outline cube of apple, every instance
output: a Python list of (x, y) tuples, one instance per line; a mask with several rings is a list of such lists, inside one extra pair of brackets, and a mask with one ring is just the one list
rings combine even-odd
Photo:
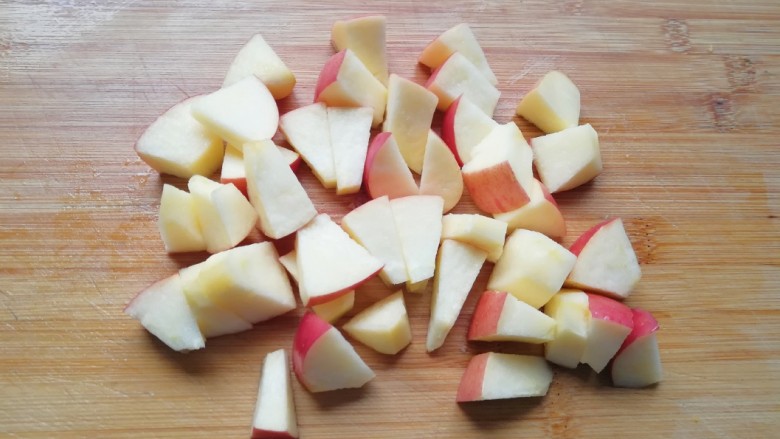
[(494, 268), (488, 281), (487, 288), (491, 290), (506, 291), (535, 308), (541, 308), (561, 287), (566, 277), (576, 262), (576, 257), (562, 246), (539, 232), (517, 229), (507, 238), (503, 253)]
[(594, 294), (588, 294), (588, 305), (591, 316), (588, 328), (587, 342), (580, 362), (590, 365), (597, 373), (601, 372), (615, 355), (633, 328), (633, 316), (629, 307), (613, 299)]
[(351, 108), (347, 107), (331, 107), (327, 109), (331, 143), (336, 179), (337, 195), (357, 193), (360, 189), (366, 160), (373, 114), (373, 109), (366, 107)]
[(544, 185), (534, 178), (529, 196), (531, 200), (520, 208), (507, 212), (493, 214), (493, 218), (507, 223), (509, 230), (520, 229), (533, 230), (544, 234), (553, 239), (558, 240), (562, 239), (566, 233), (566, 225), (562, 213), (554, 199)]
[(335, 22), (331, 31), (331, 41), (337, 52), (347, 49), (352, 50), (378, 80), (384, 84), (388, 83), (388, 66), (386, 54), (386, 20), (384, 16), (375, 15), (361, 17)]
[[(232, 184), (248, 197), (247, 191), (246, 174), (244, 163), (242, 150), (233, 146), (228, 144), (226, 147), (220, 175), (220, 183), (225, 184)], [(299, 154), (287, 148), (278, 147), (280, 152), (284, 158), (289, 164), (294, 173), (300, 164), (301, 160)]]
[(464, 186), (461, 171), (456, 159), (452, 153), (437, 134), (430, 129), (426, 143), (419, 191), (421, 195), (440, 195), (444, 201), (444, 213), (448, 212), (456, 206), (462, 195)]
[[(346, 293), (334, 299), (319, 305), (312, 306), (311, 310), (321, 318), (331, 324), (335, 322), (354, 307), (355, 295), (355, 291), (351, 290)], [(280, 257), (279, 261), (285, 268), (296, 283), (298, 283), (299, 273), (297, 262), (297, 252), (293, 250), (288, 253)], [(307, 297), (307, 293), (301, 293), (301, 297)]]
[(588, 331), (591, 315), (588, 302), (588, 296), (582, 291), (564, 289), (551, 298), (544, 308), (544, 313), (554, 319), (556, 323), (555, 338), (545, 344), (545, 358), (551, 362), (569, 368), (576, 368), (582, 358), (586, 348), (588, 337)]
[(336, 176), (327, 109), (323, 103), (315, 103), (291, 111), (281, 116), (279, 126), (286, 139), (301, 156), (324, 187), (331, 188), (336, 186)]
[(199, 251), (206, 250), (206, 243), (201, 229), (192, 195), (173, 186), (164, 184), (160, 204), (158, 226), (167, 253)]
[(524, 96), (517, 106), (516, 113), (531, 122), (543, 131), (547, 133), (555, 132), (578, 125), (580, 112), (580, 93), (576, 85), (564, 74), (558, 71), (551, 71), (546, 74), (534, 87), (531, 91)]
[(497, 85), (498, 81), (495, 75), (489, 66), (484, 52), (468, 24), (462, 23), (451, 28), (432, 41), (423, 51), (419, 58), (419, 62), (433, 69), (437, 68), (447, 60), (453, 53), (457, 52), (463, 54), (485, 77), (492, 85)]
[(394, 355), (410, 344), (412, 337), (411, 329), (403, 297), (403, 291), (399, 290), (358, 313), (343, 326), (345, 332), (362, 343), (383, 354)]
[(470, 244), (488, 253), (487, 260), (491, 262), (497, 262), (503, 252), (507, 228), (506, 223), (487, 217), (477, 214), (447, 214), (442, 219), (442, 239), (453, 239)]
[(588, 182), (600, 174), (603, 168), (601, 158), (597, 132), (588, 124), (565, 129), (561, 131), (532, 139), (531, 144), (534, 154), (534, 163), (542, 181), (549, 190), (554, 193), (571, 189)]
[(155, 120), (138, 139), (135, 145), (135, 150), (141, 159), (158, 172), (172, 175), (183, 178), (188, 178), (194, 175), (210, 175), (218, 169), (224, 150), (222, 141), (217, 135), (213, 134), (192, 116), (192, 107), (202, 96), (196, 96), (185, 100), (173, 106)]
[(227, 87), (251, 75), (255, 76), (263, 82), (276, 100), (281, 99), (290, 95), (296, 83), (295, 76), (260, 34), (255, 34), (238, 52), (230, 66), (223, 82), (223, 87)]
[(453, 152), (460, 166), (472, 159), (472, 149), (497, 127), (498, 123), (481, 110), (465, 96), (461, 95), (451, 105), (445, 113), (441, 128), (441, 137)]
[(656, 334), (659, 328), (658, 323), (649, 312), (639, 309), (632, 309), (633, 330), (626, 339), (612, 362), (611, 370), (613, 385), (621, 387), (645, 387), (659, 382), (663, 379), (663, 374)]
[(438, 98), (437, 108), (442, 111), (446, 111), (459, 96), (465, 96), (488, 116), (492, 117), (500, 96), (500, 91), (494, 87), (474, 65), (461, 53), (455, 52), (439, 67), (433, 72), (426, 84), (426, 88), (435, 94)]
[(436, 256), (441, 234), (443, 207), (443, 200), (440, 196), (420, 195), (393, 199), (390, 203), (399, 237), (406, 267), (407, 277), (407, 291), (412, 292), (419, 291), (425, 287), (425, 281), (433, 277), (436, 265)]
[(383, 132), (377, 135), (369, 146), (365, 163), (364, 180), (366, 190), (370, 197), (375, 198), (386, 196), (392, 199), (406, 196), (417, 195), (419, 190), (412, 174), (405, 162), (392, 133)]
[(457, 395), (457, 403), (465, 402), (526, 397), (537, 397), (546, 395), (553, 378), (553, 373), (550, 367), (543, 358), (534, 356), (507, 354), (488, 352), (472, 357), (461, 380)]
[(438, 97), (424, 87), (392, 73), (389, 80), (386, 111), (383, 131), (392, 133), (402, 155), (408, 167), (418, 174), (422, 172), (423, 159), (433, 116), (437, 106)]
[(280, 349), (266, 355), (263, 365), (258, 389), (257, 400), (253, 418), (251, 439), (287, 438), (298, 438), (298, 429), (288, 360), (285, 350)]
[(509, 341), (533, 343), (542, 343), (553, 340), (555, 336), (555, 320), (545, 314), (505, 292), (491, 291), (484, 291), (474, 311), (468, 334), (468, 340), (489, 341)]

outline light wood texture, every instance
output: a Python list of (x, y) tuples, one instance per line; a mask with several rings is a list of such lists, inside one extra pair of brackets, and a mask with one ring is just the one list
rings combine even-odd
[[(500, 123), (511, 121), (517, 100), (550, 68), (567, 72), (582, 91), (582, 123), (590, 122), (600, 134), (605, 170), (592, 184), (558, 196), (570, 227), (565, 244), (604, 216), (623, 216), (645, 274), (628, 303), (652, 310), (661, 322), (660, 343), (666, 378), (660, 386), (643, 390), (615, 389), (583, 367), (575, 371), (557, 369), (547, 398), (457, 406), (453, 398), (469, 356), (492, 348), (507, 352), (540, 352), (536, 348), (466, 343), (464, 331), (491, 267), (487, 265), (444, 347), (431, 356), (423, 352), (431, 287), (421, 296), (407, 295), (415, 342), (396, 358), (381, 356), (358, 344), (356, 348), (378, 375), (363, 390), (311, 395), (294, 383), (300, 426), (303, 438), (411, 437), (698, 438), (776, 437), (780, 422), (780, 96), (780, 5), (776, 0), (734, 1), (451, 1), (341, 2), (261, 1), (216, 2), (193, 0), (171, 3), (128, 1), (85, 2), (59, 1), (0, 1), (0, 437), (37, 438), (101, 437), (206, 438), (248, 437), (261, 362), (267, 351), (290, 347), (301, 309), (240, 334), (207, 341), (207, 349), (186, 355), (171, 352), (121, 311), (133, 294), (206, 255), (167, 256), (155, 224), (162, 183), (184, 184), (152, 170), (133, 153), (133, 141), (156, 116), (181, 99), (217, 89), (237, 49), (255, 32), (261, 32), (298, 77), (294, 95), (279, 104), (283, 112), (310, 102), (318, 71), (331, 53), (329, 27), (337, 19), (368, 13), (387, 14), (390, 70), (422, 83), (429, 73), (415, 59), (428, 41), (457, 22), (468, 21), (485, 49), (503, 93), (495, 116)], [(307, 168), (298, 173), (321, 210), (339, 217), (365, 199), (360, 196), (339, 197), (321, 188)], [(359, 289), (355, 312), (390, 291), (377, 281)], [(514, 118), (529, 138), (540, 133), (524, 121)], [(467, 198), (455, 211), (474, 211)]]

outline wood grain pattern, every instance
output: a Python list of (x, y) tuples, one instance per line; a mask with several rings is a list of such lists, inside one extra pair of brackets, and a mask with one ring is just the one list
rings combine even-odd
[[(0, 438), (247, 437), (262, 358), (266, 352), (290, 345), (301, 310), (257, 326), (253, 331), (208, 341), (207, 350), (184, 355), (172, 353), (121, 312), (134, 293), (180, 267), (204, 259), (204, 254), (169, 257), (164, 253), (155, 224), (161, 184), (183, 182), (151, 171), (131, 150), (135, 139), (156, 116), (182, 98), (216, 89), (239, 46), (255, 32), (261, 32), (298, 76), (295, 94), (280, 103), (283, 112), (310, 102), (318, 71), (332, 51), (327, 40), (333, 20), (365, 13), (387, 14), (390, 70), (422, 82), (428, 73), (414, 62), (427, 41), (456, 23), (469, 21), (485, 49), (503, 92), (496, 114), (499, 123), (511, 120), (516, 102), (543, 73), (554, 68), (568, 72), (583, 94), (582, 122), (590, 122), (600, 132), (605, 171), (595, 182), (557, 197), (569, 222), (568, 244), (591, 224), (608, 215), (623, 216), (645, 273), (629, 303), (654, 311), (662, 326), (660, 342), (667, 380), (654, 389), (614, 389), (585, 369), (558, 370), (547, 398), (457, 406), (453, 397), (469, 355), (493, 348), (506, 352), (538, 352), (538, 348), (465, 343), (465, 330), (478, 295), (472, 294), (443, 348), (431, 356), (423, 351), (430, 295), (407, 296), (415, 343), (396, 358), (386, 358), (358, 344), (357, 350), (377, 372), (378, 378), (364, 389), (313, 396), (294, 383), (302, 437), (557, 437), (747, 438), (776, 436), (780, 423), (780, 154), (780, 6), (776, 0), (706, 1), (572, 0), (397, 2), (236, 1), (221, 5), (195, 0), (167, 4), (129, 0), (98, 2), (0, 0)], [(321, 210), (338, 218), (363, 199), (337, 196), (322, 189), (307, 169), (299, 174)], [(357, 310), (389, 292), (374, 281), (359, 290)], [(524, 121), (514, 118), (529, 138), (540, 133)], [(484, 268), (475, 291), (484, 286), (490, 267)], [(474, 210), (467, 199), (456, 210)]]

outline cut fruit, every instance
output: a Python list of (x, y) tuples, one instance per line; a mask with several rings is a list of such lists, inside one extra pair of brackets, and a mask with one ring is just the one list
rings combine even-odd
[(147, 330), (172, 349), (178, 351), (188, 351), (200, 349), (205, 347), (205, 341), (200, 331), (195, 317), (186, 300), (179, 275), (175, 274), (152, 285), (134, 297), (124, 310), (126, 314), (138, 320)]
[(249, 76), (232, 85), (204, 96), (193, 104), (192, 109), (193, 116), (210, 130), (229, 143), (241, 149), (246, 142), (271, 139), (277, 131), (279, 120), (279, 114), (276, 102), (267, 87), (256, 76)]
[(309, 224), (298, 232), (296, 242), (297, 262), (299, 273), (299, 289), (304, 306), (316, 305), (328, 302), (354, 289), (380, 271), (384, 265), (355, 241), (325, 214), (319, 214)]
[[(226, 148), (220, 176), (220, 183), (225, 184), (232, 184), (247, 196), (246, 170), (244, 164), (243, 154), (241, 150), (233, 146), (228, 144)], [(295, 152), (283, 147), (278, 147), (281, 154), (289, 164), (294, 173), (299, 166), (301, 161), (300, 156)]]
[(493, 131), (499, 124), (481, 110), (466, 97), (460, 96), (454, 101), (446, 112), (442, 121), (441, 136), (444, 141), (453, 152), (460, 167), (472, 159), (471, 150)]
[(488, 281), (487, 288), (491, 290), (506, 291), (535, 308), (541, 308), (560, 288), (576, 261), (576, 257), (570, 252), (554, 241), (539, 232), (517, 229), (507, 238), (503, 253), (494, 268)]
[(266, 355), (263, 365), (253, 420), (251, 438), (256, 439), (285, 438), (298, 438), (297, 420), (288, 360), (286, 353), (282, 348)]
[(244, 162), (247, 179), (247, 187), (249, 199), (257, 212), (261, 231), (270, 238), (278, 239), (287, 236), (302, 227), (316, 215), (316, 210), (303, 187), (297, 177), (286, 163), (277, 146), (270, 141), (248, 143), (244, 149)]
[(366, 107), (353, 108), (343, 107), (332, 107), (327, 109), (331, 143), (336, 179), (337, 195), (356, 193), (360, 190), (367, 153), (373, 114), (373, 109)]
[(629, 307), (613, 299), (593, 294), (588, 294), (588, 305), (591, 316), (588, 331), (587, 343), (582, 358), (580, 362), (590, 365), (595, 372), (600, 373), (615, 355), (633, 328), (633, 316)]
[(433, 72), (426, 84), (426, 88), (435, 94), (438, 98), (437, 108), (442, 111), (446, 111), (457, 97), (465, 96), (488, 116), (492, 117), (500, 96), (500, 91), (493, 86), (482, 74), (477, 68), (460, 53), (456, 52), (451, 55), (438, 69)]
[(448, 212), (456, 206), (462, 195), (464, 186), (463, 179), (458, 163), (452, 153), (437, 134), (431, 130), (428, 135), (424, 158), (419, 191), (421, 195), (437, 195), (442, 197), (444, 201), (444, 213)]
[(364, 177), (366, 190), (370, 197), (375, 198), (387, 196), (391, 199), (419, 194), (419, 190), (412, 174), (405, 162), (392, 133), (380, 133), (374, 139), (368, 149), (365, 165)]
[(497, 85), (498, 81), (495, 75), (489, 66), (484, 52), (468, 24), (462, 23), (453, 27), (446, 31), (434, 40), (424, 49), (419, 58), (419, 62), (433, 69), (437, 68), (447, 60), (452, 54), (456, 52), (460, 53), (472, 63), (484, 76), (492, 85)]
[(470, 245), (445, 238), (442, 242), (439, 252), (436, 274), (433, 289), (431, 311), (426, 343), (427, 352), (431, 352), (441, 347), (459, 315), (463, 305), (487, 257), (487, 253)]
[(345, 49), (332, 56), (325, 64), (319, 76), (315, 91), (314, 102), (322, 102), (331, 107), (369, 107), (373, 109), (373, 119), (372, 126), (376, 127), (383, 121), (387, 98), (387, 90), (383, 84), (373, 76), (369, 70), (351, 50)]
[(553, 378), (553, 371), (543, 358), (534, 356), (506, 354), (488, 352), (472, 357), (461, 380), (457, 396), (457, 402), (466, 402), (524, 397), (537, 397), (546, 395)]
[(336, 51), (347, 49), (352, 50), (374, 76), (385, 85), (388, 81), (388, 65), (386, 55), (386, 18), (382, 16), (367, 16), (341, 21), (336, 21), (332, 27), (331, 40)]
[(577, 256), (577, 262), (567, 280), (565, 285), (572, 287), (600, 293), (616, 298), (624, 298), (628, 296), (641, 278), (641, 270), (634, 251), (620, 218), (613, 218), (598, 224), (587, 231), (572, 244), (570, 251)]
[(291, 71), (259, 33), (255, 34), (239, 51), (230, 66), (223, 83), (223, 87), (227, 87), (251, 75), (255, 76), (263, 82), (275, 99), (279, 100), (290, 95), (296, 83), (295, 77)]
[(395, 293), (381, 300), (357, 314), (343, 326), (344, 331), (360, 342), (383, 354), (394, 355), (410, 344), (412, 338), (411, 329), (403, 297), (403, 292), (400, 290)]
[(663, 373), (656, 334), (659, 328), (658, 323), (649, 312), (639, 309), (632, 309), (633, 330), (626, 339), (615, 357), (611, 367), (612, 380), (615, 386), (637, 388), (651, 385), (660, 382), (663, 377)]
[(391, 206), (406, 265), (407, 279), (407, 291), (414, 292), (425, 288), (427, 280), (433, 277), (436, 265), (436, 255), (440, 240), (443, 208), (443, 199), (438, 196), (421, 195), (400, 198), (391, 200)]
[(424, 87), (392, 73), (389, 80), (386, 115), (382, 131), (391, 132), (408, 167), (419, 175), (422, 171), (423, 161), (432, 120), (439, 99)]
[(160, 204), (158, 226), (165, 249), (167, 253), (201, 251), (206, 250), (206, 243), (203, 235), (192, 195), (166, 183), (163, 188)]
[[(322, 319), (332, 324), (353, 308), (355, 299), (355, 290), (350, 290), (344, 294), (330, 301), (310, 307)], [(297, 252), (294, 250), (280, 257), (279, 261), (288, 272), (297, 284), (299, 273), (297, 263)], [(301, 297), (305, 296), (304, 292)]]
[(293, 369), (298, 379), (305, 388), (311, 392), (320, 392), (348, 388), (360, 388), (375, 377), (374, 373), (357, 354), (354, 349), (338, 330), (311, 312), (307, 312), (302, 318), (293, 340)]
[(532, 183), (529, 202), (520, 208), (508, 212), (492, 214), (494, 218), (507, 223), (509, 230), (520, 229), (525, 229), (540, 232), (553, 239), (558, 240), (562, 239), (566, 233), (566, 226), (564, 218), (557, 204), (547, 189), (542, 183), (535, 179)]
[(213, 134), (192, 116), (192, 105), (203, 97), (197, 96), (185, 100), (175, 105), (160, 116), (150, 125), (138, 139), (135, 145), (135, 150), (141, 159), (158, 172), (172, 175), (182, 178), (189, 178), (194, 175), (210, 175), (218, 169), (223, 156), (223, 143), (219, 136)]
[(468, 334), (468, 340), (489, 341), (506, 341), (536, 343), (543, 343), (553, 340), (555, 336), (555, 320), (536, 309), (505, 292), (491, 291), (485, 291), (480, 298), (474, 312)]
[(531, 122), (547, 134), (578, 126), (580, 111), (580, 92), (574, 83), (564, 74), (558, 71), (551, 71), (546, 74), (534, 87), (531, 91), (524, 96), (517, 106), (516, 113)]
[(576, 368), (583, 356), (586, 347), (591, 314), (589, 310), (588, 297), (584, 292), (564, 289), (555, 295), (544, 307), (544, 313), (554, 319), (556, 323), (555, 339), (545, 344), (545, 358), (551, 362), (569, 368)]
[(568, 128), (561, 131), (532, 139), (531, 144), (534, 155), (534, 163), (542, 181), (549, 190), (553, 193), (572, 189), (588, 182), (600, 174), (603, 168), (601, 158), (597, 132), (588, 124), (576, 127)]
[(325, 105), (321, 103), (315, 103), (291, 111), (281, 116), (279, 126), (286, 139), (301, 156), (324, 187), (331, 188), (336, 187), (336, 174), (334, 162), (334, 158), (328, 121), (328, 112)]
[(470, 244), (488, 253), (487, 260), (491, 262), (497, 262), (503, 252), (507, 228), (505, 223), (494, 219), (477, 214), (447, 214), (442, 219), (442, 239), (452, 239)]

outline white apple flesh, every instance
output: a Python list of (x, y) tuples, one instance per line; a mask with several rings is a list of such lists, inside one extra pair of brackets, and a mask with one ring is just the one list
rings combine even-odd
[(506, 223), (478, 214), (447, 214), (442, 219), (442, 239), (453, 239), (470, 244), (488, 253), (487, 260), (491, 262), (497, 262), (503, 252), (507, 228)]
[(423, 51), (419, 57), (419, 62), (434, 70), (442, 64), (455, 52), (461, 53), (465, 57), (479, 70), (492, 85), (497, 85), (498, 81), (495, 75), (489, 66), (483, 50), (470, 27), (465, 23), (461, 23), (451, 28), (432, 41)]
[(544, 306), (544, 313), (554, 319), (556, 323), (556, 331), (554, 340), (545, 343), (545, 358), (551, 362), (569, 368), (576, 368), (583, 356), (587, 343), (589, 325), (591, 316), (588, 304), (588, 296), (582, 291), (565, 289), (559, 292)]
[(598, 373), (604, 369), (617, 352), (633, 328), (633, 316), (629, 307), (613, 299), (594, 294), (588, 294), (588, 305), (591, 316), (588, 328), (587, 343), (580, 362), (590, 365), (593, 370)]
[(337, 195), (353, 194), (360, 190), (368, 148), (373, 112), (372, 108), (364, 107), (353, 108), (345, 107), (329, 107), (327, 111), (334, 165), (336, 176)]
[(472, 357), (461, 380), (456, 399), (459, 403), (488, 400), (528, 397), (538, 397), (546, 395), (553, 378), (552, 370), (543, 357), (488, 352)]
[(203, 235), (192, 195), (169, 184), (164, 184), (160, 204), (158, 220), (158, 228), (167, 253), (201, 251), (206, 250), (206, 242)]
[(437, 134), (430, 129), (425, 147), (419, 191), (420, 195), (440, 195), (444, 201), (444, 213), (448, 212), (456, 206), (462, 196), (464, 187), (463, 178), (457, 161), (452, 153)]
[(535, 138), (530, 141), (534, 154), (534, 164), (544, 185), (553, 193), (572, 189), (588, 182), (600, 174), (603, 168), (599, 146), (598, 135), (590, 124), (585, 124)]
[(442, 121), (441, 137), (453, 152), (459, 165), (462, 166), (472, 159), (471, 151), (478, 144), (500, 124), (491, 118), (464, 96), (460, 96), (454, 101), (446, 112)]
[(253, 418), (251, 438), (256, 439), (285, 438), (293, 439), (298, 437), (298, 428), (288, 358), (284, 349), (280, 349), (266, 355), (263, 365), (258, 389), (256, 405)]
[(553, 340), (555, 336), (555, 320), (545, 314), (505, 292), (491, 291), (484, 291), (474, 311), (468, 334), (468, 340), (485, 341), (507, 341), (533, 343), (543, 343)]
[(354, 18), (349, 20), (335, 21), (331, 31), (331, 41), (337, 52), (346, 49), (352, 50), (374, 76), (383, 84), (388, 84), (388, 65), (386, 53), (386, 20), (384, 16), (375, 15)]
[(562, 213), (553, 197), (542, 183), (534, 179), (529, 193), (530, 201), (518, 209), (507, 212), (493, 214), (494, 219), (506, 222), (509, 230), (524, 229), (540, 232), (555, 240), (560, 240), (566, 235), (566, 224)]
[(441, 236), (443, 205), (443, 200), (440, 196), (421, 195), (417, 196), (410, 196), (391, 200), (391, 208), (400, 240), (407, 273), (407, 291), (412, 292), (419, 291), (425, 287), (427, 280), (433, 277), (436, 265), (436, 256)]
[(403, 297), (403, 292), (399, 290), (358, 313), (343, 326), (344, 331), (352, 337), (380, 353), (394, 355), (410, 344), (412, 337), (411, 329)]
[(516, 114), (531, 122), (543, 131), (549, 133), (560, 131), (578, 125), (580, 110), (580, 92), (576, 85), (564, 74), (558, 71), (551, 71), (546, 74), (534, 87), (531, 91), (526, 94), (519, 103), (516, 109)]
[(663, 378), (663, 371), (657, 339), (658, 323), (654, 317), (648, 312), (640, 309), (632, 309), (633, 330), (626, 339), (612, 362), (611, 371), (614, 386), (635, 388), (644, 387), (660, 382)]
[(337, 179), (334, 162), (334, 157), (328, 120), (328, 113), (324, 103), (317, 103), (298, 108), (280, 116), (279, 126), (286, 139), (298, 153), (311, 169), (317, 178), (325, 188), (332, 188), (336, 186)]
[(386, 196), (392, 199), (419, 194), (419, 189), (411, 172), (405, 162), (392, 133), (383, 132), (377, 135), (369, 146), (365, 163), (364, 182), (366, 190), (370, 197), (375, 198)]
[(488, 81), (482, 73), (461, 53), (455, 52), (440, 66), (433, 72), (426, 84), (426, 88), (435, 94), (438, 98), (437, 108), (442, 111), (446, 111), (459, 96), (465, 96), (488, 116), (492, 117), (500, 96), (500, 91)]
[(263, 82), (276, 100), (282, 99), (290, 95), (296, 83), (295, 76), (287, 66), (260, 34), (255, 34), (238, 52), (230, 66), (223, 82), (223, 87), (227, 87), (251, 75), (255, 76)]

